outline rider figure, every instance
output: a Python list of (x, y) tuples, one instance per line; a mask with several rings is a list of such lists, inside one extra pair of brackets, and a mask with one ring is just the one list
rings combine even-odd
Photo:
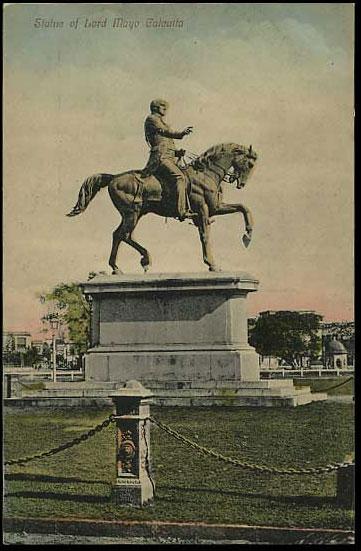
[(181, 139), (192, 132), (193, 127), (189, 126), (182, 131), (173, 131), (166, 123), (164, 119), (166, 113), (169, 106), (168, 102), (164, 100), (158, 99), (152, 101), (150, 105), (151, 114), (146, 118), (144, 126), (146, 140), (151, 149), (148, 162), (143, 172), (144, 177), (157, 172), (169, 183), (176, 192), (177, 217), (182, 221), (196, 215), (186, 208), (186, 188), (187, 184), (183, 173), (176, 163), (176, 161), (179, 156), (174, 143), (173, 139)]

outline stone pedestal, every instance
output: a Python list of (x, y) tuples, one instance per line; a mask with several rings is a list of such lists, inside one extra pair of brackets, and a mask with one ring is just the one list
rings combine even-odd
[(259, 381), (258, 356), (253, 348), (248, 345), (246, 300), (248, 293), (257, 290), (258, 281), (246, 273), (235, 274), (193, 274), (121, 277), (117, 276), (99, 276), (84, 285), (84, 292), (92, 297), (92, 340), (86, 363), (86, 380), (123, 382), (134, 377), (150, 387), (172, 383), (192, 387), (196, 383), (215, 381)]
[(260, 380), (258, 355), (248, 343), (247, 314), (246, 302), (248, 293), (257, 291), (258, 281), (248, 273), (236, 273), (168, 274), (134, 276), (98, 276), (83, 285), (84, 291), (92, 300), (91, 333), (91, 346), (86, 356), (85, 375), (87, 384), (97, 384), (104, 385), (124, 383), (130, 379), (136, 379), (154, 392), (154, 403), (168, 405), (291, 405), (312, 402), (309, 387), (296, 392), (291, 381), (277, 381), (270, 383)]
[(150, 421), (146, 419), (150, 416), (149, 405), (149, 399), (152, 394), (137, 381), (130, 381), (122, 388), (117, 390), (110, 395), (115, 405), (116, 441), (116, 483), (113, 487), (113, 495), (118, 505), (139, 507), (150, 503), (154, 497), (154, 488), (150, 473)]

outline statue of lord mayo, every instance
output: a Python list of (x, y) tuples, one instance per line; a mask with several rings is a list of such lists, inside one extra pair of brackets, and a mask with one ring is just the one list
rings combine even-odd
[(182, 131), (174, 131), (166, 123), (164, 118), (168, 109), (169, 105), (167, 101), (160, 99), (155, 99), (150, 104), (150, 108), (151, 114), (147, 116), (144, 124), (145, 138), (150, 148), (150, 156), (147, 164), (143, 171), (143, 176), (148, 176), (156, 173), (167, 182), (175, 192), (176, 196), (177, 217), (182, 221), (195, 216), (187, 207), (186, 192), (187, 182), (184, 174), (177, 164), (177, 159), (184, 153), (176, 150), (174, 139), (182, 139), (193, 131), (193, 127), (189, 126)]

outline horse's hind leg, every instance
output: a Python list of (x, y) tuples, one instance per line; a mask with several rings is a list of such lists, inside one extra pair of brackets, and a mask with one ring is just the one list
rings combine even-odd
[(112, 249), (109, 261), (109, 263), (113, 271), (112, 274), (122, 273), (116, 265), (116, 259), (119, 246), (122, 241), (123, 241), (136, 250), (142, 255), (141, 264), (146, 272), (151, 264), (151, 259), (148, 251), (132, 238), (132, 234), (139, 220), (139, 214), (135, 212), (128, 212), (122, 215), (124, 220), (113, 233), (113, 240)]
[(133, 240), (132, 235), (131, 235), (126, 239), (124, 239), (124, 241), (138, 251), (142, 256), (140, 263), (146, 273), (151, 265), (151, 258), (149, 252), (142, 246), (137, 242)]
[(123, 223), (123, 221), (113, 233), (112, 243), (112, 247), (110, 256), (109, 260), (109, 264), (112, 269), (112, 274), (122, 273), (122, 272), (118, 267), (116, 264), (116, 259), (119, 246), (120, 242), (122, 241)]
[(112, 269), (112, 273), (114, 274), (123, 273), (119, 269), (116, 263), (117, 255), (120, 243), (127, 240), (130, 236), (134, 229), (138, 221), (139, 215), (134, 212), (126, 212), (122, 214), (123, 220), (113, 233), (112, 246), (111, 252), (109, 260), (109, 264)]

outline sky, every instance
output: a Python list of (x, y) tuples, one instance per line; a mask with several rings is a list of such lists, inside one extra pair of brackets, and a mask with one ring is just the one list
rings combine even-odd
[[(354, 231), (353, 84), (354, 12), (353, 4), (114, 4), (6, 4), (4, 10), (4, 162), (3, 174), (4, 242), (4, 328), (38, 332), (44, 308), (37, 297), (60, 282), (85, 281), (90, 271), (111, 271), (107, 264), (113, 231), (121, 220), (104, 189), (81, 216), (69, 218), (64, 215), (74, 206), (82, 182), (95, 172), (117, 173), (145, 166), (149, 152), (142, 131), (152, 98), (163, 97), (171, 103), (167, 121), (177, 130), (193, 124), (195, 132), (183, 140), (182, 147), (198, 155), (216, 143), (229, 142), (251, 145), (258, 155), (257, 166), (243, 191), (225, 186), (225, 202), (242, 202), (251, 210), (255, 223), (253, 241), (247, 250), (240, 241), (245, 225), (239, 213), (218, 218), (211, 228), (213, 248), (217, 264), (226, 272), (248, 272), (260, 280), (259, 291), (248, 296), (249, 315), (265, 310), (290, 309), (317, 310), (327, 320), (352, 320), (354, 295)], [(141, 220), (135, 231), (136, 239), (150, 251), (154, 263), (150, 273), (207, 272), (196, 228), (186, 222), (164, 219), (151, 214)], [(124, 244), (120, 246), (117, 265), (127, 274), (142, 274), (138, 253)], [(161, 20), (179, 21), (174, 28), (146, 27)], [(114, 18), (122, 18), (122, 27), (113, 27)], [(91, 26), (105, 21), (105, 27)]]

